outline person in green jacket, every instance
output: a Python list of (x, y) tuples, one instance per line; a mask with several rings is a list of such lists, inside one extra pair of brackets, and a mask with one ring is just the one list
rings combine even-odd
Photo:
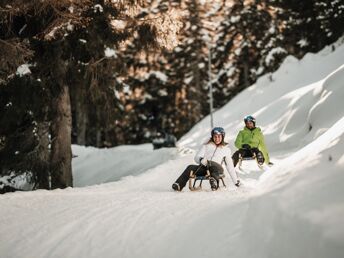
[(270, 161), (268, 151), (266, 147), (263, 134), (260, 128), (256, 126), (256, 119), (252, 116), (246, 116), (244, 119), (245, 125), (244, 129), (240, 131), (235, 141), (235, 145), (238, 149), (232, 156), (234, 166), (236, 166), (239, 160), (239, 155), (246, 156), (249, 154), (255, 153), (257, 158), (258, 163), (261, 165), (265, 162), (266, 164), (273, 165)]

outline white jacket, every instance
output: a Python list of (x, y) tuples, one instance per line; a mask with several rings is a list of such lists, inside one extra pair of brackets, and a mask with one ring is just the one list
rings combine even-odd
[(201, 148), (196, 154), (194, 159), (197, 164), (200, 164), (200, 160), (203, 158), (207, 159), (209, 161), (213, 161), (219, 164), (223, 165), (223, 162), (225, 165), (227, 170), (231, 177), (234, 184), (239, 180), (237, 174), (233, 165), (231, 150), (228, 145), (218, 145), (218, 146), (214, 143), (212, 142), (208, 142), (210, 143), (203, 144)]

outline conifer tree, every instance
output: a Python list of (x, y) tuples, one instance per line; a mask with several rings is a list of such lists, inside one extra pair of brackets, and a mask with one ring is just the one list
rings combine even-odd
[(344, 29), (342, 25), (344, 21), (344, 7), (342, 2), (334, 0), (328, 1), (316, 1), (310, 0), (302, 1), (266, 0), (267, 4), (277, 10), (276, 14), (277, 14), (276, 18), (281, 26), (282, 27), (283, 43), (288, 52), (300, 58), (307, 52), (314, 52), (318, 51), (326, 45), (331, 43), (343, 35)]
[[(158, 33), (154, 23), (150, 21), (142, 22), (135, 19), (129, 9), (135, 9), (140, 2), (126, 1), (116, 2), (101, 0), (78, 1), (66, 0), (61, 1), (51, 0), (43, 2), (35, 1), (27, 2), (19, 0), (1, 3), (0, 9), (5, 15), (1, 20), (1, 43), (20, 54), (20, 58), (12, 59), (4, 54), (0, 57), (6, 62), (1, 68), (1, 78), (3, 83), (7, 85), (24, 83), (14, 74), (16, 66), (25, 60), (32, 64), (31, 73), (27, 74), (29, 83), (39, 82), (37, 92), (43, 92), (48, 101), (33, 103), (29, 99), (25, 100), (25, 108), (37, 111), (36, 105), (46, 112), (42, 115), (32, 114), (33, 118), (24, 124), (22, 120), (28, 121), (25, 116), (20, 117), (18, 123), (23, 124), (23, 129), (28, 134), (28, 139), (36, 139), (28, 142), (31, 149), (21, 149), (17, 152), (36, 153), (35, 158), (42, 163), (45, 170), (38, 173), (32, 164), (32, 160), (23, 160), (19, 167), (12, 167), (13, 159), (6, 159), (2, 160), (1, 174), (28, 171), (33, 173), (32, 179), (36, 188), (62, 188), (73, 185), (72, 181), (71, 158), (72, 108), (79, 124), (77, 130), (86, 130), (82, 127), (85, 123), (81, 117), (85, 116), (94, 123), (86, 123), (89, 128), (81, 138), (91, 138), (91, 145), (102, 146), (107, 141), (115, 141), (109, 131), (115, 127), (113, 124), (116, 119), (116, 109), (117, 105), (114, 92), (118, 84), (117, 76), (126, 74), (123, 64), (123, 59), (117, 58), (115, 48), (125, 41), (131, 38), (136, 40), (146, 47), (156, 44)], [(11, 140), (20, 139), (9, 130), (0, 131), (0, 135), (2, 147), (0, 157), (7, 157)], [(11, 91), (13, 95), (1, 102), (2, 107), (14, 103), (20, 103), (16, 99), (18, 94)], [(125, 23), (125, 28), (118, 32), (113, 22), (117, 19)], [(38, 128), (45, 128), (36, 130), (30, 131), (31, 123), (36, 123)], [(79, 100), (78, 96), (70, 96), (71, 91), (75, 95), (81, 92), (84, 96)], [(34, 151), (42, 145), (41, 152)], [(37, 131), (42, 131), (44, 135), (36, 134)], [(19, 110), (18, 106), (14, 106), (13, 110)], [(24, 144), (17, 147), (25, 148)]]
[(278, 55), (284, 55), (286, 51), (278, 48), (279, 44), (279, 40), (278, 36), (279, 32), (271, 13), (265, 6), (257, 2), (237, 1), (234, 5), (227, 7), (225, 12), (224, 19), (219, 27), (217, 38), (217, 47), (215, 55), (218, 82), (219, 92), (228, 97), (222, 101), (217, 97), (222, 105), (237, 93), (252, 84), (258, 76), (273, 69), (269, 68), (275, 64), (271, 61), (276, 59)]

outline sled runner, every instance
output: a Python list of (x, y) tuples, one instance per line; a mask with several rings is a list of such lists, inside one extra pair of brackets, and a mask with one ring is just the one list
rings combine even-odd
[[(189, 181), (189, 187), (190, 191), (197, 191), (202, 190), (202, 184), (203, 180), (209, 180), (214, 179), (216, 182), (217, 186), (216, 187), (217, 190), (219, 187), (219, 181), (221, 180), (223, 187), (227, 188), (226, 187), (226, 186), (223, 179), (226, 176), (223, 174), (222, 173), (218, 181), (211, 177), (209, 170), (207, 170), (207, 172), (205, 176), (199, 176), (195, 175), (193, 171), (190, 172)], [(198, 180), (199, 182), (199, 184), (196, 188), (196, 184)]]
[(259, 168), (262, 169), (263, 169), (263, 167), (264, 161), (260, 160), (258, 158), (256, 153), (250, 150), (246, 150), (244, 154), (240, 153), (239, 156), (239, 161), (237, 166), (241, 169), (242, 163), (244, 161), (250, 160), (254, 160), (256, 161)]

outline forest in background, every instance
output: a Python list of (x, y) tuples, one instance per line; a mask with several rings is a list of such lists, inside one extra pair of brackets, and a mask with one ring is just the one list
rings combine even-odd
[[(341, 37), (344, 30), (344, 4), (337, 0), (320, 1), (254, 0), (247, 1), (163, 0), (140, 1), (130, 0), (48, 0), (44, 1), (2, 0), (0, 6), (0, 174), (9, 180), (19, 175), (25, 176), (31, 181), (33, 189), (51, 189), (72, 186), (71, 144), (103, 147), (150, 142), (157, 131), (165, 131), (181, 137), (196, 123), (209, 113), (209, 86), (213, 86), (214, 108), (221, 107), (242, 90), (255, 82), (259, 76), (274, 72), (288, 54), (300, 58), (309, 52), (316, 52)], [(209, 79), (209, 67), (212, 75)]]

